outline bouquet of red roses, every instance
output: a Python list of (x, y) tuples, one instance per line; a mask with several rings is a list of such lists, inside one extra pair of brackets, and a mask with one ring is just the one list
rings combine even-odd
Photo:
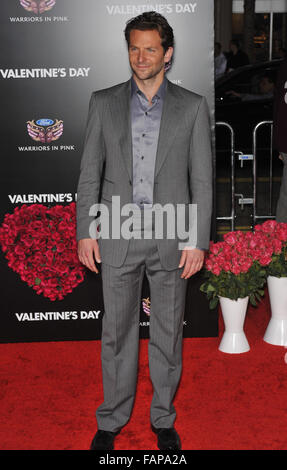
[(271, 247), (266, 247), (266, 234), (259, 231), (255, 234), (251, 232), (233, 231), (224, 235), (223, 241), (215, 243), (211, 242), (209, 252), (205, 260), (205, 274), (206, 280), (200, 287), (201, 291), (205, 292), (210, 302), (210, 308), (214, 308), (217, 305), (219, 297), (226, 297), (230, 299), (235, 300), (249, 296), (251, 304), (256, 306), (256, 301), (261, 299), (264, 294), (264, 286), (266, 282), (266, 266), (270, 263), (273, 251)]
[(254, 237), (264, 238), (266, 246), (268, 250), (269, 258), (269, 262), (267, 266), (267, 276), (282, 277), (287, 277), (287, 223), (281, 223), (271, 220), (255, 226), (255, 230)]
[(8, 261), (8, 266), (20, 275), (21, 279), (34, 289), (38, 294), (42, 294), (52, 300), (62, 299), (76, 287), (84, 278), (85, 267), (78, 260), (76, 236), (76, 207), (74, 202), (65, 206), (58, 205), (48, 208), (40, 204), (24, 205), (15, 208), (14, 213), (6, 214), (0, 230), (0, 243)]

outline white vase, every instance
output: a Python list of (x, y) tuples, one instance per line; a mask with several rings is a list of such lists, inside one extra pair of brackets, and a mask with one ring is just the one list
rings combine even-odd
[(250, 347), (244, 332), (243, 328), (248, 304), (249, 298), (248, 296), (237, 300), (233, 300), (223, 297), (219, 297), (220, 304), (225, 327), (225, 330), (219, 346), (219, 350), (225, 353), (236, 354), (243, 353), (249, 351)]
[(264, 339), (265, 342), (275, 345), (283, 346), (287, 346), (287, 277), (283, 277), (279, 278), (271, 276), (268, 276), (267, 281), (271, 310), (271, 318), (265, 332)]

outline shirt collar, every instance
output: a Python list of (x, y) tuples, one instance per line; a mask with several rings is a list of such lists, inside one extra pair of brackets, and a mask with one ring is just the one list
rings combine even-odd
[[(156, 96), (157, 97), (161, 99), (164, 99), (165, 93), (166, 92), (167, 80), (165, 76), (160, 86), (153, 98)], [(131, 77), (131, 93), (132, 97), (135, 93), (138, 93), (142, 95), (143, 96), (145, 96), (143, 92), (140, 90), (139, 89), (133, 77)]]

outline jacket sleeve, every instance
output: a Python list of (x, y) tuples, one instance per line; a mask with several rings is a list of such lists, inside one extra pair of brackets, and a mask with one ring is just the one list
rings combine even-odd
[(196, 247), (202, 249), (208, 249), (210, 241), (211, 220), (213, 204), (213, 169), (211, 139), (211, 131), (209, 111), (206, 98), (202, 97), (199, 105), (192, 132), (190, 148), (190, 159), (189, 163), (190, 181), (190, 190), (192, 198), (192, 204), (196, 205), (197, 221), (197, 240)]
[(90, 207), (99, 202), (99, 197), (101, 178), (105, 156), (104, 153), (104, 145), (102, 133), (102, 120), (100, 112), (99, 97), (94, 91), (90, 99), (84, 146), (80, 167), (80, 173), (77, 190), (77, 201), (76, 205), (77, 221), (77, 227), (76, 234), (77, 240), (84, 238), (91, 238), (89, 232), (89, 227), (95, 216), (89, 216)]

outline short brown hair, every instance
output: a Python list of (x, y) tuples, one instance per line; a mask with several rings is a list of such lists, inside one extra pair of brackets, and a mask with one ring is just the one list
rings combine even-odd
[(129, 20), (126, 25), (125, 32), (124, 30), (126, 40), (129, 46), (130, 34), (131, 30), (143, 30), (141, 31), (150, 30), (157, 30), (161, 38), (161, 43), (165, 53), (169, 47), (173, 47), (174, 43), (174, 39), (173, 30), (167, 21), (165, 17), (158, 13), (154, 11), (146, 12), (142, 14)]

